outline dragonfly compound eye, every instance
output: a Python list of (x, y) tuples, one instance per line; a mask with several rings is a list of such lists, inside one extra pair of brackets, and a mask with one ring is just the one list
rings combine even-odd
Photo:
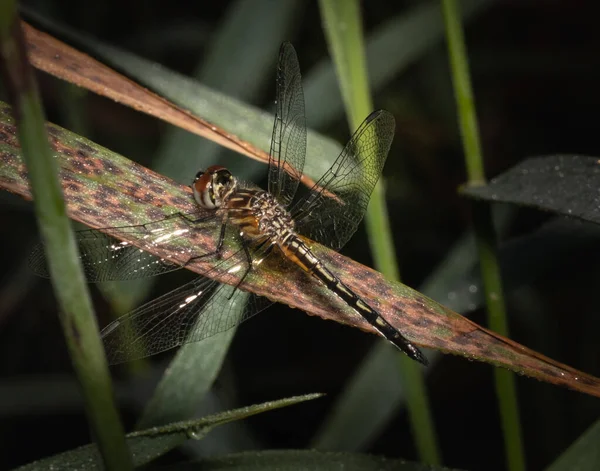
[(215, 202), (213, 183), (214, 183), (214, 174), (211, 172), (205, 172), (201, 171), (197, 173), (191, 186), (194, 198), (198, 205), (207, 209), (215, 209), (217, 206)]
[(205, 173), (205, 171), (203, 170), (199, 170), (201, 171), (198, 171), (194, 178), (193, 183), (194, 183), (200, 179)]
[(222, 168), (215, 172), (215, 176), (214, 180), (215, 184), (221, 187), (229, 186), (232, 183), (233, 177), (230, 171), (226, 169)]
[(219, 207), (223, 204), (223, 200), (231, 193), (235, 185), (234, 179), (230, 171), (221, 167), (214, 170), (212, 174), (210, 193), (210, 197), (215, 207)]

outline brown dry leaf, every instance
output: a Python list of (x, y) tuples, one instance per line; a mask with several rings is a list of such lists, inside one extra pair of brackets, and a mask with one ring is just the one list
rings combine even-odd
[[(22, 21), (28, 50), (29, 60), (33, 66), (56, 77), (135, 109), (210, 140), (218, 144), (267, 164), (269, 160), (268, 153), (260, 149), (217, 126), (187, 111), (136, 83), (102, 63)], [(313, 186), (315, 181), (303, 174), (302, 182), (309, 187)]]

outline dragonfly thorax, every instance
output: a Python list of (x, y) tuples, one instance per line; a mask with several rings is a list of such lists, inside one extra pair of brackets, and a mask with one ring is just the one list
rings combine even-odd
[(221, 208), (226, 201), (235, 191), (237, 187), (237, 181), (233, 176), (230, 171), (221, 166), (212, 166), (203, 171), (199, 171), (196, 176), (191, 186), (192, 188), (195, 201), (202, 207), (206, 209), (216, 209)]
[(272, 194), (259, 189), (239, 188), (227, 199), (225, 206), (220, 211), (226, 212), (226, 218), (228, 222), (238, 227), (241, 235), (248, 239), (255, 240), (262, 240), (269, 239), (272, 244), (283, 244), (295, 231), (295, 224), (290, 214), (277, 200)]
[(295, 224), (290, 214), (276, 199), (272, 194), (264, 191), (257, 191), (252, 199), (251, 205), (251, 209), (256, 220), (258, 232), (268, 236), (271, 240), (280, 242), (288, 237), (288, 235), (295, 232)]

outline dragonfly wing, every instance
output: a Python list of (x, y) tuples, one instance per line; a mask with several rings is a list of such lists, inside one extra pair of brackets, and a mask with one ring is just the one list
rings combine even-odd
[[(88, 282), (99, 282), (115, 280), (126, 280), (154, 276), (181, 268), (182, 267), (144, 251), (132, 245), (95, 230), (85, 230), (76, 232), (76, 239), (85, 276)], [(44, 245), (40, 243), (36, 245), (31, 253), (28, 261), (31, 269), (38, 276), (49, 278), (50, 276)]]
[(110, 364), (117, 364), (152, 355), (188, 343), (202, 340), (232, 328), (256, 314), (272, 303), (268, 300), (237, 289), (233, 286), (222, 284), (208, 277), (225, 272), (239, 272), (247, 267), (247, 259), (244, 251), (240, 250), (206, 273), (207, 277), (202, 276), (124, 315), (107, 326), (102, 332), (106, 354)]
[(307, 138), (304, 97), (302, 87), (300, 69), (295, 49), (289, 42), (284, 42), (281, 47), (278, 61), (276, 85), (276, 112), (270, 151), (268, 177), (268, 189), (283, 206), (289, 206), (297, 190), (303, 172)]
[(383, 109), (370, 114), (358, 128), (332, 166), (294, 206), (291, 212), (296, 222), (296, 227), (299, 233), (313, 240), (336, 250), (341, 249), (355, 232), (364, 215), (372, 192), (381, 174), (395, 131), (395, 121), (392, 115)]
[[(76, 242), (79, 250), (81, 262), (88, 282), (121, 281), (155, 276), (182, 268), (182, 266), (146, 252), (143, 247), (150, 249), (154, 246), (174, 243), (187, 235), (193, 230), (210, 230), (216, 225), (212, 218), (199, 218), (195, 213), (191, 215), (174, 215), (159, 221), (142, 225), (107, 228), (115, 237), (95, 229), (82, 230), (75, 233)], [(36, 275), (48, 278), (50, 275), (43, 243), (39, 243), (33, 249), (28, 260), (30, 268)], [(130, 242), (119, 240), (119, 235), (125, 239), (134, 238), (141, 240), (140, 247), (134, 246)], [(190, 257), (198, 254), (190, 253)]]

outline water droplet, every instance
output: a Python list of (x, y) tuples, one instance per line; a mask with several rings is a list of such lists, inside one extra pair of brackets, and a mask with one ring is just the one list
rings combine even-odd
[(469, 286), (469, 289), (468, 287), (470, 293), (475, 293), (479, 290), (478, 289), (477, 285), (473, 284)]
[(194, 427), (196, 428), (191, 428), (187, 430), (187, 434), (190, 439), (199, 440), (201, 440), (206, 434), (206, 429), (205, 429), (201, 427)]

